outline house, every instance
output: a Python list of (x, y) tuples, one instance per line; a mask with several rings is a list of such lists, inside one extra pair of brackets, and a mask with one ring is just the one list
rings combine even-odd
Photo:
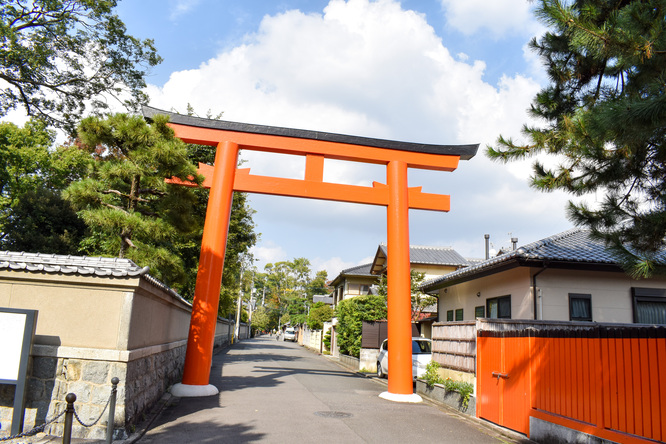
[[(377, 288), (381, 275), (386, 274), (388, 248), (386, 244), (380, 244), (371, 263), (352, 267), (344, 270), (329, 284), (334, 288), (333, 293), (334, 307), (343, 300), (361, 295), (376, 294)], [(412, 271), (424, 273), (425, 279), (429, 279), (440, 276), (470, 265), (471, 264), (451, 247), (415, 246), (410, 246), (410, 262)], [(436, 306), (419, 314), (418, 327), (420, 334), (426, 337), (430, 337), (430, 329), (433, 322), (437, 320), (437, 313)], [(336, 320), (332, 324), (333, 328), (332, 337), (332, 352), (337, 355), (335, 332)]]
[(439, 321), (459, 321), (480, 318), (497, 318), (566, 321), (590, 321), (612, 323), (643, 323), (666, 324), (666, 277), (635, 280), (624, 272), (618, 261), (602, 242), (591, 238), (587, 230), (571, 229), (479, 263), (427, 281), (421, 287), (424, 292), (438, 296)]

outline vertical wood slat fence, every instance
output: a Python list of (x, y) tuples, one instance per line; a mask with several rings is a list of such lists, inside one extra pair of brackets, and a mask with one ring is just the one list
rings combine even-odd
[(441, 367), (469, 373), (476, 373), (476, 321), (460, 321), (458, 322), (434, 323), (432, 329), (432, 344), (433, 360), (441, 365)]
[[(598, 437), (618, 442), (637, 443), (666, 440), (666, 381), (662, 375), (666, 366), (666, 326), (511, 321), (501, 322), (479, 321), (479, 371), (489, 372), (483, 356), (501, 348), (505, 355), (502, 359), (503, 365), (511, 362), (528, 364), (518, 369), (509, 365), (501, 370), (510, 376), (505, 382), (521, 378), (527, 388), (530, 405), (527, 415)], [(479, 376), (478, 396), (494, 391), (500, 382)], [(512, 405), (521, 403), (505, 393), (499, 396), (504, 405), (503, 417), (511, 417)], [(502, 347), (502, 340), (519, 341), (521, 346)], [(478, 409), (483, 413), (484, 405)]]

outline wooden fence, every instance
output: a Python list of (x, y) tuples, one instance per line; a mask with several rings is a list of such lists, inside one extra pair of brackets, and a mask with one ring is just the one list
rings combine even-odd
[(526, 321), (479, 320), (478, 340), (477, 415), (532, 436), (529, 417), (537, 418), (554, 424), (616, 442), (640, 443), (666, 441), (666, 383), (663, 378), (666, 365), (666, 326)]
[(476, 374), (476, 338), (477, 334), (475, 321), (463, 321), (461, 322), (455, 322), (437, 323), (433, 324), (432, 333), (432, 342), (433, 360), (439, 363), (442, 367), (464, 372)]

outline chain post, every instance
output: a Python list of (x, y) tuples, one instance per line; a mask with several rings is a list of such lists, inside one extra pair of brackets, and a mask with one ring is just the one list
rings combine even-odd
[(66, 410), (62, 444), (71, 444), (71, 434), (73, 421), (73, 417), (75, 412), (74, 405), (75, 400), (76, 402), (76, 396), (73, 392), (66, 395), (67, 406)]
[(115, 422), (115, 411), (117, 392), (117, 386), (119, 382), (119, 378), (114, 377), (111, 379), (112, 385), (109, 407), (109, 415), (107, 424), (106, 443), (111, 444), (113, 438), (113, 434)]

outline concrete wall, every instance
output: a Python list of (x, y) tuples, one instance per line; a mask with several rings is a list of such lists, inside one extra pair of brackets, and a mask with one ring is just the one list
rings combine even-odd
[[(38, 310), (36, 334), (31, 361), (24, 426), (26, 431), (61, 412), (65, 406), (65, 395), (71, 392), (77, 395), (76, 409), (83, 422), (93, 422), (102, 411), (108, 399), (113, 376), (120, 378), (115, 419), (115, 437), (127, 436), (126, 430), (141, 418), (141, 414), (159, 399), (170, 385), (179, 381), (182, 375), (191, 311), (190, 304), (144, 277), (132, 278), (97, 277), (12, 271), (2, 271), (0, 275), (0, 306)], [(0, 431), (10, 430), (14, 386), (0, 385)], [(73, 437), (101, 439), (106, 435), (107, 414), (96, 426), (87, 428), (74, 424)], [(233, 322), (218, 319), (215, 342), (217, 351), (231, 342)], [(62, 420), (45, 431), (52, 434), (62, 434)], [(249, 328), (244, 328), (242, 337), (248, 337)]]

